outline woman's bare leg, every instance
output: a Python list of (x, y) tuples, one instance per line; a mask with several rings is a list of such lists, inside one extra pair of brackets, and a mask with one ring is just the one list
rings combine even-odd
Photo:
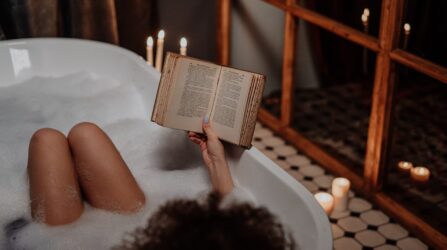
[(56, 130), (47, 128), (36, 131), (32, 137), (29, 147), (28, 170), (30, 189), (31, 211), (33, 219), (51, 225), (58, 225), (67, 224), (76, 220), (82, 213), (84, 209), (76, 174), (73, 164), (67, 139), (62, 133)]
[(75, 167), (78, 175), (80, 184), (86, 198), (92, 206), (112, 211), (124, 213), (135, 212), (145, 204), (145, 198), (144, 194), (136, 182), (130, 171), (112, 142), (108, 136), (97, 126), (91, 123), (81, 123), (72, 128), (68, 136), (68, 140), (71, 148), (75, 163)]

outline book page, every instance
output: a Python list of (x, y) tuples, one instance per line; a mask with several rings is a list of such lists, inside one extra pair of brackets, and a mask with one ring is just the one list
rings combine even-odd
[(221, 139), (238, 144), (239, 142), (246, 104), (251, 83), (253, 75), (252, 73), (226, 67), (222, 67), (219, 79), (218, 88), (211, 117), (212, 125), (214, 129)]
[(169, 97), (169, 104), (166, 119), (164, 125), (168, 127), (192, 131), (198, 132), (202, 132), (202, 119), (205, 114), (210, 114), (217, 85), (218, 77), (220, 72), (221, 66), (197, 60), (186, 58), (180, 58), (177, 63), (173, 78), (174, 85)]

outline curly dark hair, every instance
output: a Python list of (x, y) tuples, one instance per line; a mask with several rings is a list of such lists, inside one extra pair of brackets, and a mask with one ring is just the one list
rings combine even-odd
[(131, 236), (132, 240), (126, 240), (124, 245), (120, 249), (152, 249), (156, 250), (187, 249), (199, 250), (204, 249), (226, 250), (249, 249), (267, 249), (271, 250), (278, 249), (295, 249), (295, 244), (290, 234), (286, 234), (284, 228), (272, 214), (265, 207), (256, 208), (248, 204), (239, 204), (226, 208), (219, 208), (221, 198), (215, 193), (211, 193), (208, 197), (206, 204), (202, 204), (195, 200), (173, 200), (160, 207), (149, 220), (146, 227), (137, 229)]

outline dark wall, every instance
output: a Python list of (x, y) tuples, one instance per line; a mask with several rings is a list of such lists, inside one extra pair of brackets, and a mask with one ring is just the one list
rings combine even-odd
[(165, 41), (167, 50), (179, 53), (179, 39), (184, 36), (188, 39), (188, 55), (199, 58), (213, 61), (216, 57), (216, 0), (158, 0), (160, 27), (164, 29), (166, 33)]

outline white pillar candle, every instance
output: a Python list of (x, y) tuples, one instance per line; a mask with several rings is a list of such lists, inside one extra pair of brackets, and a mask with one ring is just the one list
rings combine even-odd
[(334, 198), (329, 193), (323, 192), (319, 192), (314, 195), (315, 198), (321, 206), (325, 212), (326, 214), (330, 214), (332, 211), (334, 207)]
[(406, 50), (408, 46), (408, 43), (411, 30), (411, 27), (409, 23), (405, 23), (403, 27), (404, 31), (404, 36), (403, 49)]
[(158, 71), (161, 71), (162, 66), (163, 54), (163, 50), (165, 33), (164, 30), (160, 30), (158, 33), (157, 41), (157, 45), (156, 58), (155, 66)]
[(411, 169), (411, 180), (417, 184), (426, 184), (428, 181), (430, 176), (430, 172), (427, 168), (422, 166), (418, 166)]
[(184, 56), (188, 55), (187, 54), (187, 42), (186, 38), (182, 37), (180, 40), (180, 54)]
[(152, 66), (153, 64), (153, 46), (154, 42), (152, 37), (150, 35), (147, 39), (146, 55), (147, 59), (147, 64)]
[(350, 182), (348, 179), (341, 177), (337, 178), (335, 178), (332, 183), (332, 193), (334, 200), (334, 210), (339, 211), (344, 211), (347, 209), (348, 201), (348, 195), (350, 187)]
[(413, 167), (413, 164), (411, 162), (405, 161), (400, 161), (398, 164), (398, 169), (400, 173), (405, 174), (410, 174), (411, 171)]

